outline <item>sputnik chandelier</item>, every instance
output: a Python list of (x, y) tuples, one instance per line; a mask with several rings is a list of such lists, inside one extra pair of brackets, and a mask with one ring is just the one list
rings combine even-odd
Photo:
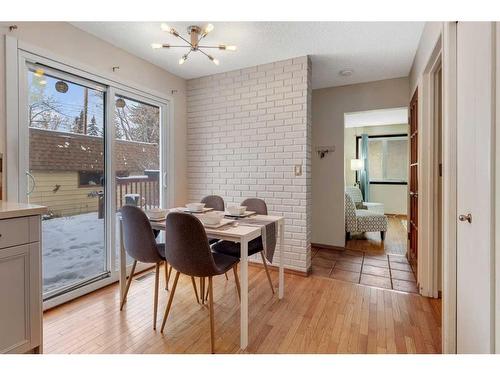
[(188, 44), (186, 45), (175, 45), (156, 43), (152, 43), (151, 46), (153, 49), (172, 48), (189, 48), (189, 51), (182, 56), (179, 60), (180, 65), (184, 64), (188, 58), (191, 52), (200, 52), (216, 65), (219, 65), (219, 60), (203, 50), (206, 49), (216, 49), (228, 51), (236, 51), (236, 46), (223, 44), (215, 46), (205, 45), (200, 45), (200, 43), (215, 27), (211, 24), (207, 24), (204, 28), (194, 25), (188, 27), (187, 31), (190, 37), (190, 41), (182, 36), (172, 27), (162, 22), (161, 26), (161, 30), (168, 32)]

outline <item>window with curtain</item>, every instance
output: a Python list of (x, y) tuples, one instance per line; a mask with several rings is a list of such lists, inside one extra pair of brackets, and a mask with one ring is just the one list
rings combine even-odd
[[(385, 137), (379, 136), (370, 136), (368, 144), (368, 161), (370, 180), (371, 183), (406, 183), (408, 179), (408, 140), (407, 136), (389, 136)], [(361, 139), (358, 137), (358, 152), (361, 148)]]

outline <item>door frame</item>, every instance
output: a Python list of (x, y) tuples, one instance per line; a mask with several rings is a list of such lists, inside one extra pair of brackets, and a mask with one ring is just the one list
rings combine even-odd
[(435, 206), (433, 196), (434, 177), (432, 163), (434, 155), (426, 155), (423, 150), (434, 149), (434, 133), (432, 125), (434, 121), (433, 98), (433, 73), (437, 67), (436, 63), (440, 60), (442, 72), (442, 156), (443, 160), (442, 187), (443, 191), (442, 222), (442, 353), (456, 353), (456, 335), (457, 331), (456, 320), (457, 309), (456, 305), (457, 281), (457, 244), (456, 240), (457, 220), (457, 166), (456, 162), (457, 148), (457, 111), (456, 102), (457, 28), (456, 22), (443, 22), (440, 35), (433, 47), (422, 76), (416, 87), (420, 90), (419, 99), (421, 105), (419, 111), (419, 125), (422, 135), (419, 145), (422, 167), (419, 172), (420, 184), (419, 199), (419, 210), (420, 216), (418, 274), (421, 294), (433, 297), (434, 292), (436, 265), (432, 250), (435, 243), (435, 226), (432, 220), (432, 212)]
[(496, 108), (495, 144), (497, 145), (494, 152), (495, 158), (494, 162), (495, 186), (494, 202), (495, 232), (494, 238), (495, 244), (495, 270), (494, 268), (495, 280), (494, 284), (495, 290), (495, 302), (494, 304), (496, 313), (494, 317), (495, 337), (494, 352), (498, 354), (500, 353), (500, 220), (497, 218), (500, 218), (500, 194), (500, 147), (497, 146), (500, 144), (500, 22), (496, 22), (496, 28), (495, 32), (496, 40), (495, 44), (496, 50), (496, 67), (494, 68), (496, 73), (495, 110)]
[[(436, 194), (437, 180), (435, 173), (435, 166), (437, 155), (436, 145), (437, 141), (435, 131), (436, 126), (435, 115), (435, 79), (436, 73), (442, 66), (442, 35), (436, 42), (423, 74), (419, 96), (420, 107), (419, 126), (419, 187), (419, 227), (418, 238), (419, 252), (417, 274), (420, 293), (425, 296), (438, 298), (438, 254), (437, 241), (439, 228), (436, 215), (434, 213), (438, 203)], [(432, 150), (426, 153), (425, 150)]]
[(443, 145), (443, 165), (447, 167), (443, 169), (443, 198), (443, 224), (443, 250), (442, 254), (443, 266), (442, 317), (442, 352), (451, 354), (457, 352), (456, 339), (457, 328), (456, 323), (457, 306), (456, 306), (457, 294), (457, 241), (456, 237), (457, 227), (457, 166), (456, 162), (457, 148), (457, 22), (444, 22), (442, 34), (443, 42), (443, 61), (442, 65), (443, 95), (442, 109), (443, 113), (442, 133)]
[[(164, 207), (170, 207), (174, 202), (174, 148), (173, 123), (174, 117), (172, 96), (160, 93), (123, 80), (118, 81), (107, 73), (101, 72), (34, 46), (23, 42), (12, 36), (6, 36), (6, 117), (7, 121), (6, 132), (5, 168), (6, 182), (6, 199), (12, 201), (22, 201), (26, 198), (22, 194), (25, 188), (20, 178), (20, 168), (26, 165), (27, 147), (25, 127), (22, 123), (24, 119), (22, 91), (23, 80), (21, 72), (25, 70), (26, 60), (38, 62), (60, 71), (96, 82), (107, 87), (106, 94), (106, 107), (111, 108), (114, 104), (114, 94), (118, 92), (132, 98), (140, 98), (144, 101), (160, 106), (162, 112), (160, 128), (162, 141), (167, 147), (162, 155), (166, 172), (161, 176), (163, 185), (160, 194)], [(114, 174), (114, 167), (112, 158), (105, 163), (107, 183), (106, 188), (107, 197), (114, 197), (105, 201), (106, 219), (105, 241), (108, 248), (108, 260), (111, 273), (110, 277), (97, 281), (44, 302), (44, 309), (48, 309), (70, 300), (117, 281), (119, 277), (118, 268), (113, 267), (116, 263), (116, 236), (115, 203), (114, 195), (116, 191), (114, 178), (108, 178)], [(113, 116), (110, 111), (106, 111), (107, 138), (113, 139), (114, 127), (108, 124), (113, 124)], [(113, 155), (113, 142), (105, 142), (107, 155)], [(136, 273), (148, 268), (152, 265), (142, 265), (136, 268)]]

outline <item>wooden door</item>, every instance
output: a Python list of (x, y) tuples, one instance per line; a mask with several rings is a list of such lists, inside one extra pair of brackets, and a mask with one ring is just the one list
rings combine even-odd
[(457, 353), (491, 353), (493, 349), (493, 260), (493, 185), (494, 181), (492, 160), (494, 136), (494, 97), (493, 92), (494, 76), (493, 25), (489, 22), (459, 22), (457, 26), (457, 212), (459, 216), (457, 222)]
[(417, 273), (418, 243), (418, 90), (416, 90), (411, 100), (409, 107), (410, 140), (409, 175), (409, 221), (408, 225), (409, 241), (409, 249), (407, 253), (407, 258), (416, 275)]

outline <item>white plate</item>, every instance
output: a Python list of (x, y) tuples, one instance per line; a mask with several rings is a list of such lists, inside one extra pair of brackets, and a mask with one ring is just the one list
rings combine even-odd
[(159, 222), (164, 221), (166, 220), (166, 216), (162, 218), (152, 218), (148, 217), (149, 220), (155, 222)]
[(222, 226), (230, 224), (234, 222), (236, 220), (226, 219), (223, 218), (220, 223), (214, 225), (204, 224), (204, 227), (212, 229), (216, 229), (222, 227)]
[(246, 211), (241, 215), (233, 215), (226, 211), (225, 214), (225, 216), (230, 217), (240, 218), (244, 218), (252, 215), (256, 213), (257, 212), (251, 211)]
[(213, 208), (203, 208), (203, 210), (198, 211), (190, 210), (189, 208), (183, 207), (181, 210), (188, 213), (203, 213), (211, 211), (213, 211)]

